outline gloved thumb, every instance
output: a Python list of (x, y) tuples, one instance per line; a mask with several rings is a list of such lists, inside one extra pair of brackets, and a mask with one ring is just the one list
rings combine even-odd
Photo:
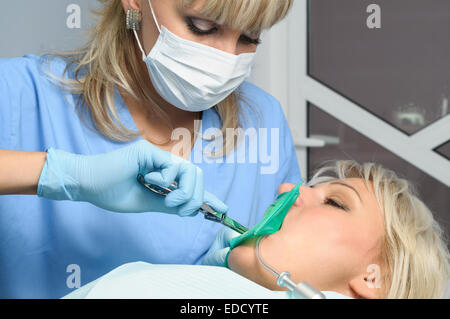
[(207, 204), (217, 212), (222, 213), (227, 213), (228, 211), (228, 206), (217, 198), (217, 197), (210, 193), (206, 191), (204, 193), (204, 203), (206, 203)]
[(216, 239), (211, 248), (212, 251), (218, 251), (224, 248), (229, 248), (230, 246), (230, 241), (234, 238), (239, 236), (241, 235), (237, 232), (227, 227), (222, 227), (219, 231), (216, 237)]
[(230, 245), (230, 241), (234, 238), (240, 236), (241, 234), (229, 228), (225, 227), (220, 231), (224, 232), (222, 234), (223, 238), (223, 242), (227, 244), (225, 245), (228, 246)]
[(213, 254), (207, 254), (204, 258), (202, 262), (202, 265), (216, 266), (223, 267), (225, 266), (225, 260), (228, 253), (230, 249), (229, 247), (215, 251)]
[(177, 165), (173, 164), (174, 165), (169, 165), (165, 168), (164, 168), (160, 171), (155, 171), (151, 172), (144, 176), (145, 182), (150, 184), (154, 184), (157, 185), (161, 187), (168, 187), (174, 182), (176, 178), (178, 173), (178, 169)]

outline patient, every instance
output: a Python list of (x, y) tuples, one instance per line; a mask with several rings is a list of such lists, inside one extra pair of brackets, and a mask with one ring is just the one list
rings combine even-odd
[[(322, 168), (307, 186), (300, 187), (300, 195), (290, 210), (278, 232), (261, 241), (261, 254), (266, 263), (278, 271), (289, 271), (295, 283), (305, 281), (321, 291), (335, 291), (354, 298), (442, 298), (450, 273), (448, 248), (442, 238), (443, 234), (428, 208), (417, 198), (407, 181), (399, 178), (392, 172), (374, 164), (361, 165), (350, 161), (340, 161), (331, 166)], [(269, 289), (280, 290), (273, 275), (263, 268), (256, 257), (254, 240), (233, 249), (228, 258), (229, 267), (234, 271)], [(291, 190), (295, 185), (285, 184), (278, 189), (280, 193)]]
[[(308, 185), (300, 187), (300, 195), (287, 214), (279, 231), (263, 239), (260, 244), (260, 252), (265, 262), (279, 272), (289, 271), (296, 283), (305, 281), (317, 289), (354, 298), (442, 298), (450, 275), (449, 254), (442, 231), (429, 210), (416, 196), (407, 181), (399, 178), (392, 172), (374, 164), (360, 165), (351, 161), (339, 161), (319, 170)], [(163, 298), (167, 296), (180, 296), (180, 286), (185, 287), (182, 297), (188, 297), (192, 294), (215, 298), (213, 286), (218, 287), (215, 291), (223, 297), (227, 288), (234, 297), (239, 289), (244, 292), (243, 296), (253, 298), (249, 291), (255, 287), (259, 291), (284, 290), (277, 286), (275, 277), (258, 262), (255, 250), (255, 240), (249, 240), (231, 251), (228, 257), (228, 266), (239, 276), (224, 268), (197, 266), (152, 265), (143, 263), (125, 265), (110, 276), (106, 275), (103, 281), (103, 289), (98, 297), (110, 298), (131, 296), (135, 298)], [(283, 193), (292, 189), (295, 185), (285, 184), (279, 187), (279, 192)], [(165, 295), (160, 291), (155, 292), (155, 286), (165, 290)], [(78, 298), (81, 294), (76, 292), (71, 296)], [(86, 291), (95, 286), (95, 281)], [(259, 297), (272, 296), (266, 294)]]

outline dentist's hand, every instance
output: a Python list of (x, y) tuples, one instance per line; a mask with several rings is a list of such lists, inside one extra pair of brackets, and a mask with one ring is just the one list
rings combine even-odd
[(216, 266), (220, 266), (224, 267), (227, 255), (230, 250), (230, 240), (241, 235), (239, 233), (227, 227), (222, 227), (218, 233), (215, 240), (205, 256), (202, 262), (203, 265)]
[[(58, 200), (67, 200), (88, 202), (107, 210), (124, 213), (159, 212), (175, 214), (182, 216), (192, 216), (197, 214), (200, 207), (205, 202), (218, 212), (226, 212), (229, 208), (213, 195), (205, 191), (203, 187), (203, 175), (202, 170), (191, 163), (158, 148), (145, 140), (141, 140), (127, 147), (109, 153), (96, 155), (77, 155), (54, 149), (48, 149), (46, 161), (39, 180), (37, 196)], [(146, 182), (163, 187), (169, 187), (174, 181), (178, 181), (178, 189), (172, 192), (166, 197), (153, 193), (141, 185), (137, 180), (138, 174), (142, 174)]]

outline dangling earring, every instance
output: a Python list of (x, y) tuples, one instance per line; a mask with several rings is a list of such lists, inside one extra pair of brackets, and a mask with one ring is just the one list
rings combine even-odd
[(129, 30), (133, 30), (135, 31), (140, 29), (140, 10), (127, 10), (126, 19), (126, 28)]

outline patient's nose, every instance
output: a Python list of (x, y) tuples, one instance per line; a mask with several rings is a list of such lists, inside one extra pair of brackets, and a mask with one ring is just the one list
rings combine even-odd
[(297, 199), (294, 204), (294, 205), (298, 206), (302, 206), (309, 202), (311, 202), (312, 198), (315, 196), (313, 188), (305, 186), (300, 186), (299, 191), (299, 195)]
[(287, 183), (280, 185), (278, 189), (278, 194), (280, 194), (291, 191), (296, 185), (294, 184)]
[[(313, 191), (311, 187), (301, 186), (300, 186), (299, 190), (299, 194), (300, 194), (297, 199), (294, 203), (294, 205), (299, 206), (303, 205), (304, 203), (304, 199), (312, 196)], [(294, 184), (287, 183), (280, 185), (278, 190), (278, 194), (280, 194), (291, 191), (296, 185)]]

